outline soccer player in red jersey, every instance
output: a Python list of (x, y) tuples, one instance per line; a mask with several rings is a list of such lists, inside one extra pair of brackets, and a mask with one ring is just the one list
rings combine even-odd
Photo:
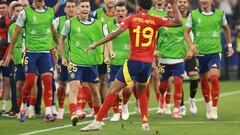
[(119, 71), (114, 82), (114, 84), (111, 88), (110, 92), (106, 98), (94, 122), (83, 128), (79, 131), (89, 131), (101, 129), (102, 127), (101, 121), (112, 105), (114, 104), (119, 92), (125, 87), (131, 84), (133, 80), (136, 83), (137, 93), (138, 95), (141, 113), (142, 121), (142, 127), (144, 131), (150, 130), (148, 123), (148, 103), (145, 90), (148, 82), (151, 71), (153, 59), (153, 54), (155, 49), (156, 43), (156, 38), (159, 27), (164, 26), (168, 27), (173, 26), (182, 26), (182, 18), (174, 0), (168, 0), (168, 2), (172, 4), (172, 7), (174, 11), (175, 17), (174, 19), (164, 19), (161, 17), (153, 16), (148, 14), (148, 10), (150, 9), (152, 4), (152, 0), (137, 0), (138, 4), (137, 9), (138, 13), (127, 18), (120, 25), (118, 29), (107, 36), (98, 42), (88, 47), (85, 51), (89, 51), (96, 48), (96, 47), (113, 39), (117, 37), (119, 34), (128, 29), (130, 34), (130, 55), (128, 60)]

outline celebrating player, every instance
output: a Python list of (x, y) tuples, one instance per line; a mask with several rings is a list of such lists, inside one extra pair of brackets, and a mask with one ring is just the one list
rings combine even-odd
[[(89, 0), (80, 0), (77, 7), (79, 15), (72, 18), (66, 21), (61, 34), (60, 43), (62, 62), (65, 66), (68, 65), (68, 70), (70, 89), (69, 100), (70, 98), (69, 105), (70, 112), (72, 124), (75, 127), (78, 121), (78, 120), (85, 117), (85, 113), (78, 114), (76, 113), (77, 109), (77, 97), (79, 89), (81, 87), (81, 82), (88, 82), (90, 89), (92, 90), (91, 93), (93, 97), (93, 103), (95, 108), (96, 114), (100, 108), (101, 103), (100, 92), (99, 94), (98, 84), (99, 80), (96, 65), (103, 61), (100, 51), (98, 49), (90, 53), (86, 53), (84, 49), (88, 47), (90, 43), (97, 41), (103, 37), (102, 30), (102, 23), (99, 21), (89, 17), (90, 8), (90, 4)], [(69, 44), (70, 49), (69, 50), (69, 57), (70, 63), (66, 60), (64, 54), (65, 50), (64, 45), (67, 35), (70, 41)]]
[[(232, 48), (231, 39), (231, 35), (230, 31), (224, 12), (218, 9), (212, 8), (212, 0), (199, 0), (200, 8), (192, 11), (188, 18), (187, 24), (186, 25), (187, 27), (184, 34), (187, 42), (190, 46), (191, 51), (188, 53), (188, 57), (191, 57), (195, 53), (197, 53), (197, 59), (199, 60), (200, 80), (202, 92), (204, 98), (206, 103), (206, 117), (213, 120), (218, 119), (217, 108), (218, 101), (220, 92), (220, 88), (218, 78), (219, 80), (219, 74), (221, 58), (220, 53), (222, 52), (221, 41), (221, 32), (222, 26), (228, 45), (228, 50), (227, 55), (228, 57), (232, 56), (234, 52)], [(194, 41), (192, 42), (190, 35), (190, 31), (192, 31), (194, 35)], [(208, 81), (210, 78), (211, 88)], [(212, 96), (212, 102), (209, 100)]]
[(14, 46), (23, 27), (25, 27), (26, 39), (26, 45), (27, 51), (24, 58), (24, 64), (25, 76), (26, 80), (23, 87), (22, 98), (22, 102), (20, 110), (20, 114), (18, 118), (20, 122), (25, 122), (27, 102), (29, 100), (29, 96), (30, 92), (33, 87), (36, 78), (36, 74), (39, 73), (42, 79), (44, 88), (44, 94), (45, 112), (45, 116), (44, 120), (47, 122), (50, 121), (54, 121), (55, 119), (52, 115), (51, 109), (52, 101), (52, 71), (53, 67), (52, 66), (50, 50), (52, 49), (52, 38), (53, 36), (55, 41), (58, 45), (57, 35), (54, 27), (52, 23), (54, 16), (54, 9), (50, 8), (44, 6), (44, 0), (34, 0), (32, 7), (28, 7), (23, 10), (18, 17), (16, 24), (17, 24), (11, 41), (9, 49), (8, 54), (4, 63), (4, 65), (8, 65)]
[(138, 5), (137, 7), (138, 13), (129, 17), (123, 21), (117, 30), (116, 30), (98, 42), (88, 47), (86, 51), (93, 49), (100, 45), (109, 41), (117, 37), (121, 33), (128, 29), (130, 33), (130, 55), (128, 61), (125, 62), (123, 66), (119, 71), (117, 75), (113, 85), (101, 108), (94, 121), (90, 124), (79, 131), (86, 131), (97, 130), (103, 127), (102, 126), (101, 122), (103, 118), (113, 104), (114, 104), (119, 92), (124, 88), (129, 85), (131, 85), (132, 81), (135, 81), (137, 89), (140, 107), (142, 119), (142, 127), (144, 131), (149, 130), (148, 119), (148, 103), (145, 90), (151, 71), (153, 59), (153, 55), (155, 48), (156, 39), (157, 33), (158, 28), (162, 26), (177, 26), (182, 25), (181, 16), (177, 7), (174, 0), (169, 0), (173, 7), (175, 15), (175, 20), (168, 19), (164, 19), (160, 17), (150, 16), (147, 11), (151, 8), (152, 2), (151, 0), (138, 0)]

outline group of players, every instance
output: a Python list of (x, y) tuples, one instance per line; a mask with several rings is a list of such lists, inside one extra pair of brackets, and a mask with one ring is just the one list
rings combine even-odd
[[(186, 113), (186, 109), (183, 102), (183, 76), (186, 66), (186, 71), (190, 79), (190, 96), (189, 100), (191, 113), (196, 115), (197, 111), (194, 98), (196, 94), (199, 76), (198, 74), (197, 61), (199, 65), (200, 82), (202, 91), (206, 104), (206, 117), (209, 119), (218, 119), (217, 110), (217, 106), (220, 90), (218, 79), (220, 66), (221, 40), (221, 29), (223, 28), (228, 44), (228, 57), (234, 53), (232, 49), (230, 31), (223, 11), (216, 9), (212, 6), (212, 0), (199, 0), (200, 8), (189, 13), (190, 7), (190, 0), (156, 0), (152, 2), (151, 0), (137, 0), (136, 13), (128, 16), (127, 8), (124, 1), (108, 0), (104, 1), (105, 6), (94, 11), (94, 18), (90, 17), (90, 4), (89, 0), (81, 0), (76, 3), (75, 0), (67, 0), (64, 4), (64, 10), (67, 15), (54, 19), (54, 9), (50, 8), (44, 6), (44, 0), (34, 0), (32, 6), (24, 8), (20, 13), (16, 21), (9, 28), (9, 45), (8, 52), (3, 62), (2, 66), (8, 66), (13, 54), (16, 71), (16, 82), (20, 81), (18, 98), (20, 110), (18, 118), (20, 122), (25, 121), (26, 117), (27, 104), (31, 98), (31, 92), (36, 82), (36, 76), (40, 75), (44, 88), (43, 97), (45, 105), (45, 121), (55, 121), (55, 119), (63, 119), (64, 111), (64, 101), (66, 94), (67, 81), (69, 84), (70, 88), (69, 97), (69, 108), (72, 123), (74, 127), (80, 119), (86, 117), (86, 113), (83, 110), (87, 102), (94, 111), (95, 115), (95, 120), (90, 124), (79, 131), (88, 131), (101, 129), (103, 124), (101, 121), (107, 115), (110, 108), (113, 107), (114, 114), (110, 121), (119, 121), (121, 114), (124, 121), (129, 118), (127, 103), (133, 91), (140, 109), (143, 130), (146, 131), (150, 129), (148, 123), (148, 103), (150, 92), (149, 83), (153, 81), (153, 87), (155, 91), (157, 100), (159, 104), (158, 114), (170, 114), (174, 118), (182, 118)], [(52, 102), (52, 86), (55, 56), (58, 59), (57, 66), (59, 85), (57, 92), (59, 107), (57, 118), (53, 115), (51, 110)], [(171, 76), (173, 76), (174, 88), (174, 108), (172, 113), (170, 108), (171, 86)], [(110, 65), (109, 78), (110, 90), (106, 91), (107, 81), (107, 65)], [(121, 113), (119, 107), (120, 100), (122, 100)], [(27, 49), (23, 49), (23, 38)], [(211, 89), (209, 84), (210, 78)]]

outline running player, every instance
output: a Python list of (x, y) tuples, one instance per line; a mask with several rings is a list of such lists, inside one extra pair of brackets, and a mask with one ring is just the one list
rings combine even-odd
[(126, 30), (129, 29), (130, 35), (130, 44), (131, 42), (130, 51), (130, 55), (128, 61), (125, 62), (123, 66), (119, 71), (114, 82), (113, 87), (111, 87), (111, 91), (106, 98), (101, 108), (94, 121), (90, 124), (79, 131), (89, 131), (101, 129), (102, 127), (101, 121), (106, 114), (112, 105), (114, 104), (119, 92), (124, 88), (132, 83), (132, 80), (136, 82), (136, 86), (139, 100), (140, 107), (142, 119), (142, 127), (144, 131), (150, 130), (148, 123), (148, 103), (146, 93), (145, 91), (151, 71), (153, 59), (153, 55), (155, 48), (156, 39), (157, 33), (158, 28), (162, 26), (182, 26), (181, 16), (177, 7), (174, 0), (169, 0), (173, 7), (175, 15), (175, 20), (168, 19), (164, 19), (159, 17), (152, 16), (148, 14), (148, 10), (150, 10), (152, 4), (152, 0), (138, 0), (138, 6), (136, 7), (138, 12), (137, 14), (131, 16), (124, 20), (116, 30), (98, 42), (88, 47), (86, 51), (96, 48), (96, 47), (113, 39)]
[[(110, 62), (110, 78), (109, 76), (110, 87), (112, 87), (115, 77), (117, 73), (124, 63), (127, 58), (128, 58), (130, 49), (129, 46), (129, 33), (130, 32), (126, 31), (125, 32), (115, 39), (112, 40), (108, 45), (109, 53), (111, 57)], [(116, 18), (112, 21), (107, 24), (104, 29), (110, 30), (108, 31), (107, 31), (105, 35), (106, 37), (109, 32), (113, 32), (123, 21), (127, 16), (128, 13), (127, 6), (124, 1), (120, 1), (115, 4), (115, 14)], [(127, 120), (129, 117), (127, 102), (131, 95), (131, 86), (124, 89), (122, 91), (123, 102), (121, 106), (121, 115), (123, 120)], [(120, 119), (119, 100), (120, 99), (117, 99), (115, 104), (113, 107), (114, 113), (110, 121), (119, 121)]]
[[(57, 90), (57, 97), (59, 105), (58, 113), (57, 115), (57, 119), (63, 119), (64, 113), (64, 102), (66, 94), (66, 90), (68, 77), (67, 67), (63, 65), (62, 64), (61, 58), (62, 57), (58, 56), (58, 63), (57, 68), (58, 80), (59, 86)], [(68, 0), (64, 5), (64, 11), (66, 14), (66, 16), (62, 16), (55, 19), (54, 21), (54, 25), (56, 30), (58, 34), (58, 38), (60, 38), (62, 29), (66, 21), (67, 20), (75, 16), (76, 14), (76, 8), (77, 6), (75, 0)], [(69, 51), (68, 40), (66, 40), (65, 44), (64, 55), (66, 60), (68, 60), (68, 55)]]
[[(81, 82), (88, 82), (90, 87), (93, 98), (93, 102), (94, 106), (98, 106), (99, 109), (101, 104), (100, 92), (99, 94), (98, 84), (99, 80), (96, 65), (103, 61), (100, 51), (98, 49), (93, 51), (89, 54), (84, 51), (85, 48), (89, 46), (89, 44), (98, 40), (103, 37), (102, 30), (102, 23), (99, 21), (89, 17), (90, 8), (90, 4), (89, 0), (80, 0), (77, 7), (79, 15), (72, 18), (66, 21), (61, 34), (60, 43), (62, 62), (63, 65), (68, 65), (68, 70), (70, 89), (69, 100), (70, 98), (69, 104), (71, 120), (73, 126), (76, 126), (78, 120), (83, 118), (86, 116), (81, 114), (79, 115), (76, 113), (77, 109), (77, 97), (79, 89), (81, 86)], [(70, 41), (69, 44), (70, 49), (69, 50), (69, 57), (70, 63), (65, 59), (64, 52), (64, 45), (67, 35)]]
[[(184, 73), (185, 68), (184, 63), (184, 59), (183, 59), (186, 55), (187, 50), (186, 49), (187, 46), (184, 40), (183, 33), (184, 35), (185, 26), (181, 26), (183, 27), (173, 28), (169, 28), (163, 27), (159, 29), (159, 34), (157, 50), (159, 51), (160, 57), (160, 70), (162, 75), (160, 85), (160, 91), (163, 96), (169, 89), (169, 77), (173, 76), (174, 78), (174, 109), (172, 115), (173, 118), (182, 118), (182, 115), (180, 115), (180, 106), (182, 98), (182, 85), (183, 83), (182, 76)], [(169, 18), (173, 18), (174, 16), (172, 8), (170, 4), (166, 5), (166, 10)], [(170, 109), (170, 106), (167, 102), (166, 109), (167, 107), (166, 111)], [(183, 23), (185, 23), (187, 19), (188, 18), (183, 18)], [(186, 2), (188, 0), (180, 0), (177, 2), (181, 1), (185, 1)], [(161, 106), (162, 110), (166, 110)], [(161, 113), (165, 113), (164, 111)], [(167, 114), (169, 114), (168, 111)], [(168, 102), (170, 101), (165, 101)]]
[(23, 87), (22, 97), (22, 102), (20, 110), (20, 114), (18, 118), (20, 122), (24, 122), (26, 115), (26, 109), (27, 105), (26, 104), (29, 99), (29, 95), (32, 88), (35, 82), (36, 74), (40, 73), (44, 88), (44, 94), (43, 92), (44, 97), (45, 109), (45, 115), (44, 119), (47, 123), (49, 121), (53, 121), (56, 119), (52, 115), (51, 109), (52, 101), (52, 71), (53, 67), (51, 61), (51, 56), (50, 51), (52, 48), (52, 38), (53, 36), (55, 41), (58, 45), (57, 35), (54, 27), (52, 23), (54, 16), (54, 9), (50, 8), (44, 6), (44, 0), (34, 0), (32, 7), (28, 7), (23, 10), (18, 17), (15, 30), (11, 41), (9, 49), (8, 54), (4, 63), (4, 65), (8, 65), (14, 46), (21, 31), (23, 27), (25, 27), (26, 41), (26, 45), (27, 51), (24, 58), (24, 64), (25, 76), (26, 80)]
[[(221, 58), (220, 53), (222, 52), (221, 39), (221, 29), (223, 28), (224, 33), (228, 44), (228, 50), (227, 55), (228, 57), (232, 56), (234, 52), (232, 48), (231, 38), (231, 34), (224, 12), (218, 9), (212, 7), (212, 0), (199, 0), (200, 8), (192, 11), (188, 18), (187, 25), (184, 35), (187, 42), (191, 47), (192, 53), (190, 52), (187, 57), (191, 57), (195, 53), (197, 53), (197, 58), (199, 62), (200, 81), (201, 85), (202, 93), (206, 103), (206, 117), (213, 120), (218, 119), (217, 108), (218, 101), (220, 92), (219, 79), (219, 74)], [(192, 42), (190, 35), (191, 30), (194, 36), (194, 41)], [(208, 81), (210, 78), (211, 88)], [(209, 100), (212, 99), (212, 102)]]
[[(189, 89), (190, 89), (189, 103), (190, 111), (192, 114), (196, 114), (197, 112), (197, 108), (195, 102), (195, 98), (198, 87), (198, 80), (199, 78), (197, 65), (197, 61), (195, 57), (190, 58), (192, 59), (185, 59), (185, 69), (190, 80), (190, 85)], [(177, 3), (179, 10), (180, 11), (183, 18), (183, 21), (186, 22), (188, 15), (188, 14), (190, 7), (190, 1), (188, 0), (178, 0)], [(184, 105), (184, 92), (183, 90), (182, 102), (181, 100), (180, 110), (180, 114), (184, 116), (185, 114), (186, 116), (186, 109)]]

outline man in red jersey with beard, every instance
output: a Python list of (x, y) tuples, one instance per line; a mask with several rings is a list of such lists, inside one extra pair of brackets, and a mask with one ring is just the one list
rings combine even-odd
[(160, 26), (164, 26), (168, 27), (173, 26), (182, 26), (181, 16), (176, 4), (175, 0), (168, 0), (168, 2), (172, 4), (172, 7), (174, 11), (175, 17), (174, 19), (164, 19), (161, 17), (152, 16), (148, 14), (148, 10), (150, 9), (152, 4), (152, 0), (137, 0), (138, 4), (137, 9), (138, 13), (127, 18), (120, 25), (117, 30), (116, 30), (98, 42), (88, 47), (85, 51), (89, 51), (96, 48), (96, 47), (113, 39), (119, 35), (119, 34), (128, 29), (130, 34), (130, 55), (128, 60), (119, 71), (117, 75), (113, 85), (110, 90), (111, 91), (106, 98), (94, 122), (83, 128), (79, 131), (91, 131), (101, 129), (102, 127), (101, 121), (112, 105), (114, 104), (119, 92), (125, 87), (129, 85), (134, 81), (136, 85), (139, 101), (141, 113), (142, 123), (142, 130), (146, 131), (150, 130), (148, 123), (148, 102), (147, 97), (145, 92), (151, 71), (153, 59), (153, 54), (155, 49), (157, 32)]

